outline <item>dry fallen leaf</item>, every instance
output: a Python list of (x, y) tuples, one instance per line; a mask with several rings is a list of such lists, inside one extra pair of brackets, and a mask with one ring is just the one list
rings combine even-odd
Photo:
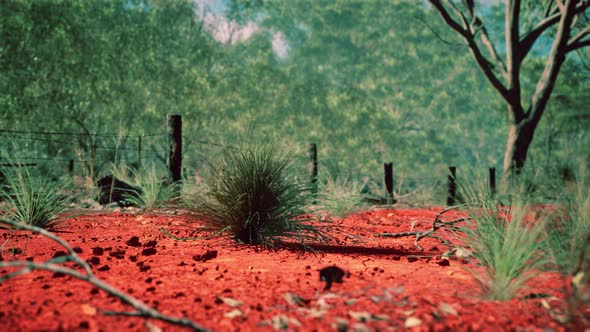
[(452, 305), (442, 302), (438, 305), (438, 310), (443, 316), (450, 315), (454, 316), (458, 315), (458, 312)]
[(235, 309), (231, 311), (224, 314), (224, 317), (232, 319), (236, 317), (242, 316), (243, 314), (243, 312), (242, 311), (238, 309)]
[(88, 304), (82, 304), (81, 306), (82, 312), (86, 315), (91, 316), (95, 316), (97, 312), (97, 309), (94, 307)]
[(405, 329), (406, 328), (410, 328), (415, 327), (422, 325), (422, 321), (418, 318), (414, 317), (410, 317), (408, 318), (407, 318), (404, 324)]
[(219, 296), (217, 297), (227, 305), (231, 307), (237, 307), (242, 305), (244, 303), (241, 301), (237, 300), (227, 297), (223, 297)]

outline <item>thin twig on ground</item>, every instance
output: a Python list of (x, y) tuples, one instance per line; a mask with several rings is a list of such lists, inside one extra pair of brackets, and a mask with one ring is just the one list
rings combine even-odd
[(423, 252), (424, 248), (417, 243), (423, 238), (428, 237), (433, 238), (439, 240), (442, 244), (452, 248), (452, 243), (433, 233), (440, 229), (455, 230), (459, 229), (455, 224), (462, 222), (468, 221), (473, 219), (467, 217), (461, 218), (449, 221), (444, 221), (440, 220), (443, 214), (448, 212), (466, 206), (464, 205), (458, 205), (456, 206), (452, 206), (444, 209), (436, 215), (431, 228), (423, 231), (412, 231), (396, 233), (383, 233), (377, 234), (377, 236), (384, 237), (393, 238), (397, 238), (415, 236), (414, 246)]

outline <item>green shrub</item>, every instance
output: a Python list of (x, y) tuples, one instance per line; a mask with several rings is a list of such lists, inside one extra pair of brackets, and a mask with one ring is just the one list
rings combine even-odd
[(0, 190), (0, 195), (5, 203), (0, 205), (0, 212), (13, 221), (30, 224), (39, 227), (47, 229), (51, 229), (55, 228), (64, 221), (63, 214), (67, 209), (68, 198), (58, 192), (64, 187), (63, 183), (39, 176), (33, 176), (31, 172), (25, 167), (18, 167), (12, 169), (4, 168), (2, 171), (6, 178), (6, 186)]
[(264, 146), (246, 146), (242, 148), (227, 150), (219, 168), (218, 178), (210, 184), (208, 194), (196, 203), (196, 212), (201, 218), (215, 229), (228, 231), (236, 240), (251, 244), (258, 244), (265, 247), (272, 246), (277, 237), (297, 238), (302, 241), (312, 238), (317, 239), (324, 238), (320, 232), (300, 217), (304, 215), (309, 193), (308, 189), (299, 184), (292, 170), (290, 160), (286, 155)]

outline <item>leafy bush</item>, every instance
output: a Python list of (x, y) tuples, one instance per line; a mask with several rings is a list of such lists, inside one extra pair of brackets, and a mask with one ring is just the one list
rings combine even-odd
[(37, 176), (33, 176), (28, 168), (18, 168), (10, 169), (4, 168), (2, 171), (6, 178), (6, 185), (0, 192), (4, 204), (0, 205), (0, 212), (13, 221), (24, 223), (47, 229), (52, 229), (64, 221), (63, 214), (67, 208), (67, 197), (63, 196), (58, 193), (64, 186), (60, 181), (53, 181), (44, 177)]
[(265, 247), (272, 246), (277, 237), (285, 237), (296, 238), (302, 241), (309, 238), (320, 239), (324, 238), (320, 232), (301, 218), (305, 211), (309, 191), (298, 182), (292, 171), (290, 160), (286, 155), (264, 146), (246, 146), (242, 148), (227, 150), (219, 168), (218, 180), (210, 184), (208, 195), (196, 203), (196, 212), (205, 222), (219, 230), (225, 230), (232, 234), (236, 240), (251, 244), (259, 244)]
[(327, 212), (334, 216), (343, 217), (351, 213), (358, 211), (367, 206), (361, 193), (362, 185), (360, 182), (348, 177), (338, 178), (328, 178), (323, 188), (319, 203)]

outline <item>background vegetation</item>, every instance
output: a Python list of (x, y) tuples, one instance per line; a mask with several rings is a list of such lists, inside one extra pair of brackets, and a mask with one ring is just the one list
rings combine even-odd
[[(381, 182), (383, 162), (393, 162), (396, 182), (403, 182), (402, 193), (426, 184), (435, 202), (443, 202), (442, 190), (437, 191), (435, 185), (446, 182), (447, 165), (467, 166), (485, 171), (485, 167), (494, 166), (500, 170), (506, 138), (505, 108), (457, 38), (431, 8), (421, 1), (295, 1), (283, 3), (248, 1), (202, 1), (112, 0), (108, 1), (56, 0), (11, 0), (0, 4), (0, 149), (16, 143), (24, 161), (39, 163), (42, 170), (58, 177), (66, 173), (68, 160), (85, 161), (84, 174), (93, 176), (109, 171), (111, 163), (137, 162), (137, 142), (142, 135), (142, 160), (163, 167), (166, 157), (165, 114), (183, 114), (185, 176), (198, 179), (207, 175), (212, 161), (221, 155), (226, 145), (239, 145), (245, 141), (269, 141), (295, 149), (299, 167), (304, 170), (308, 143), (318, 143), (321, 180), (341, 176)], [(529, 155), (530, 167), (543, 169), (552, 177), (567, 176), (579, 159), (589, 161), (590, 75), (582, 57), (574, 56), (567, 60)], [(502, 28), (502, 9), (489, 4), (484, 11), (491, 35), (498, 36)], [(547, 45), (539, 45), (522, 69), (532, 74), (541, 64)], [(533, 78), (522, 85), (533, 85)]]

